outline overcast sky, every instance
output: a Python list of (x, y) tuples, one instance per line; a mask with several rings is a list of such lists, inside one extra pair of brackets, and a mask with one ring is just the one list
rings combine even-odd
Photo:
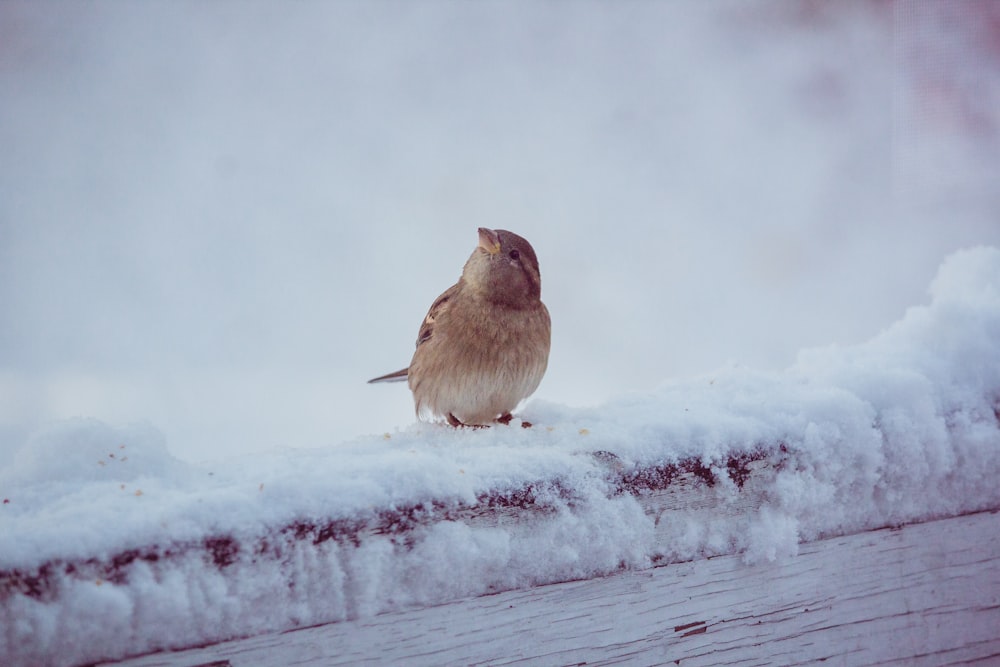
[(536, 397), (596, 409), (609, 396), (738, 364), (770, 370), (787, 367), (801, 348), (865, 341), (920, 302), (940, 260), (959, 247), (1000, 243), (1000, 58), (983, 13), (999, 14), (994, 3), (467, 2), (5, 2), (0, 11), (0, 465), (41, 423), (82, 415), (117, 424), (147, 421), (163, 432), (174, 454), (193, 461), (280, 447), (315, 447), (404, 427), (415, 419), (405, 385), (367, 386), (366, 379), (407, 365), (420, 321), (434, 298), (457, 279), (482, 226), (507, 228), (531, 240), (539, 257), (554, 336), (549, 369)]

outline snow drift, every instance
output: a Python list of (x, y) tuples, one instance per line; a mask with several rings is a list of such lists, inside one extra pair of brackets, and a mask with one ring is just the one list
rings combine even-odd
[[(784, 373), (762, 373), (735, 366), (701, 378), (669, 381), (651, 393), (626, 395), (595, 410), (535, 402), (525, 412), (535, 426), (466, 430), (419, 424), (400, 432), (366, 437), (326, 449), (281, 451), (201, 467), (171, 458), (162, 437), (149, 425), (115, 428), (90, 418), (57, 423), (34, 435), (0, 477), (0, 654), (8, 665), (76, 665), (161, 649), (185, 647), (261, 632), (327, 622), (491, 592), (739, 551), (755, 562), (793, 557), (801, 540), (1000, 507), (1000, 249), (976, 248), (948, 257), (930, 288), (931, 304), (910, 309), (900, 321), (862, 346), (808, 350)], [(652, 513), (647, 498), (682, 484), (698, 488), (704, 503)]]

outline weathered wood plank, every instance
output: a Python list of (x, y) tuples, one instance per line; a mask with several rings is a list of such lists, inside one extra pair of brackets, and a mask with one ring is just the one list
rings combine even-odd
[(776, 665), (823, 661), (836, 665), (940, 665), (1000, 661), (1000, 513), (988, 512), (802, 544), (799, 556), (780, 562), (747, 566), (739, 556), (719, 557), (597, 579), (565, 583), (464, 600), (445, 605), (251, 638), (183, 652), (151, 655), (115, 664), (121, 667), (187, 667), (210, 664), (244, 667), (281, 665), (531, 665)]

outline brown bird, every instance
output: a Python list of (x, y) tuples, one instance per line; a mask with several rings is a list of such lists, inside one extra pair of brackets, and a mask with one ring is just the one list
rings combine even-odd
[(479, 243), (466, 263), (460, 280), (435, 300), (420, 327), (414, 355), (408, 368), (373, 379), (369, 383), (407, 380), (413, 394), (418, 419), (434, 421), (443, 418), (453, 426), (480, 426), (498, 422), (508, 424), (517, 405), (535, 391), (545, 373), (550, 345), (550, 319), (547, 309), (540, 299), (541, 285), (537, 256), (527, 240), (509, 231), (479, 228)]

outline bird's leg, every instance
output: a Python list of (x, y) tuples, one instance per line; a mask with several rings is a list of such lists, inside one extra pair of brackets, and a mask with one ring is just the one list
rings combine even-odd
[(474, 428), (478, 429), (483, 428), (488, 428), (488, 425), (474, 424), (465, 424), (455, 417), (452, 413), (448, 413), (446, 418), (449, 425), (456, 428)]

